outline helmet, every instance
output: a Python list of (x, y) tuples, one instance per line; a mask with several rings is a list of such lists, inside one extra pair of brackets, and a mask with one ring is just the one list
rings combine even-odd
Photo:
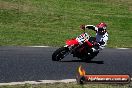
[(107, 27), (106, 23), (102, 22), (96, 25), (96, 26), (98, 29), (98, 31), (96, 31), (100, 34), (98, 35), (104, 35), (106, 33), (106, 29)]

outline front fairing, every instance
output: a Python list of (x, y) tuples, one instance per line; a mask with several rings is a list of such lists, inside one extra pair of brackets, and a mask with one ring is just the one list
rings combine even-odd
[(92, 46), (89, 41), (90, 35), (86, 33), (84, 33), (75, 38), (68, 40), (66, 40), (66, 45), (69, 46), (76, 45), (80, 44), (81, 45), (86, 42), (88, 42), (86, 43), (90, 46)]
[(75, 45), (79, 44), (77, 40), (76, 39), (75, 37), (74, 39), (66, 40), (66, 45), (71, 46), (71, 45)]

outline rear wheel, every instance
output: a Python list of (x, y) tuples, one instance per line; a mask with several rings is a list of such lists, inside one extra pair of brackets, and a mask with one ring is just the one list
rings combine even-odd
[(52, 54), (52, 60), (55, 61), (59, 61), (65, 57), (65, 56), (68, 52), (68, 48), (66, 47), (62, 47), (58, 49)]
[(95, 57), (97, 56), (99, 52), (95, 52), (97, 53), (91, 53), (91, 54), (87, 56), (86, 61), (90, 61)]

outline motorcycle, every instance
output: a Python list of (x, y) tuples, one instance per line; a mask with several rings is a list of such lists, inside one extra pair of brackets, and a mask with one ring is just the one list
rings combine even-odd
[(69, 54), (72, 54), (74, 58), (75, 57), (80, 58), (80, 59), (85, 61), (89, 61), (95, 57), (100, 52), (92, 52), (92, 48), (94, 44), (95, 42), (96, 44), (96, 39), (95, 37), (91, 37), (88, 33), (85, 32), (85, 28), (84, 31), (82, 34), (75, 38), (67, 40), (66, 39), (66, 43), (65, 41), (66, 45), (57, 49), (57, 50), (53, 52), (52, 57), (52, 61), (60, 61)]

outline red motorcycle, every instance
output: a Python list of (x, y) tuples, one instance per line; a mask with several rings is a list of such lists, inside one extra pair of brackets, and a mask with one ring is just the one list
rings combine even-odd
[(84, 33), (83, 33), (77, 37), (69, 40), (66, 40), (66, 45), (62, 47), (61, 47), (55, 51), (54, 52), (52, 55), (52, 60), (55, 61), (60, 61), (66, 56), (69, 54), (73, 54), (73, 57), (76, 57), (86, 61), (88, 61), (94, 58), (99, 52), (92, 52), (92, 48), (93, 46), (96, 42), (96, 38), (95, 37), (91, 37), (88, 33), (86, 33), (84, 29)]

